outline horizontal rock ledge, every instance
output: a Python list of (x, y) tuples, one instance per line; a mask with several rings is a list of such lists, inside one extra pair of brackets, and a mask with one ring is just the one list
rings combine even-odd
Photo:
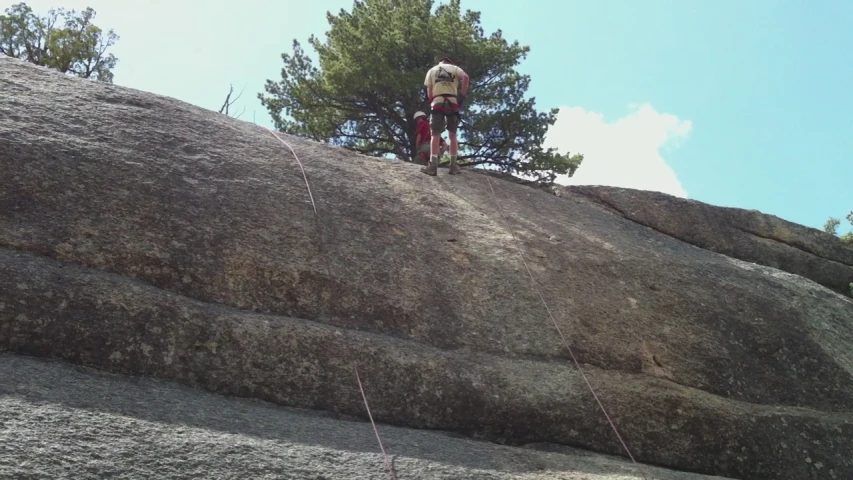
[(775, 268), (805, 277), (844, 295), (853, 296), (853, 245), (847, 245), (833, 235), (753, 210), (716, 206), (659, 192), (600, 186), (571, 186), (562, 188), (561, 193), (585, 197), (616, 212), (625, 218), (701, 248), (742, 260)]
[[(383, 478), (384, 463), (369, 423), (339, 420), (317, 412), (278, 407), (267, 403), (220, 396), (162, 381), (107, 374), (56, 361), (0, 353), (0, 420), (0, 443), (3, 447), (0, 478), (22, 478), (29, 477), (77, 480), (83, 470), (91, 476), (110, 477), (120, 471), (125, 475), (176, 480), (206, 478), (276, 478), (284, 474), (290, 480), (343, 480)], [(711, 480), (720, 478), (642, 466), (585, 451), (549, 445), (514, 448), (460, 438), (441, 432), (408, 429), (379, 424), (381, 439), (399, 479), (412, 480), (617, 480)]]
[[(353, 369), (359, 366), (375, 420), (401, 426), (447, 430), (503, 443), (554, 442), (618, 454), (618, 443), (573, 364), (514, 359), (464, 351), (447, 351), (378, 334), (359, 332), (292, 318), (254, 314), (186, 298), (122, 276), (100, 272), (21, 252), (2, 250), (0, 256), (0, 347), (9, 352), (59, 358), (117, 373), (166, 379), (223, 394), (260, 398), (280, 404), (364, 417), (365, 413)], [(585, 370), (632, 452), (640, 461), (698, 472), (726, 471), (755, 478), (813, 478), (814, 467), (804, 459), (833, 466), (839, 474), (853, 473), (853, 415), (792, 408), (776, 408), (737, 402), (646, 375), (631, 375), (585, 366)], [(665, 450), (655, 447), (663, 442), (671, 446)]]

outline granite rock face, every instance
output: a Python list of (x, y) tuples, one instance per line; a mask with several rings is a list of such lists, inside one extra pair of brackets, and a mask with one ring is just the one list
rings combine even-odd
[(303, 163), (312, 195), (292, 154), (267, 130), (165, 97), (72, 78), (0, 56), (0, 350), (34, 356), (51, 357), (120, 374), (153, 377), (222, 394), (256, 398), (282, 405), (366, 418), (354, 371), (360, 371), (375, 420), (402, 427), (440, 429), (504, 444), (555, 443), (611, 454), (625, 454), (571, 359), (530, 280), (512, 235), (518, 239), (532, 275), (590, 382), (637, 460), (673, 469), (738, 478), (852, 478), (853, 469), (853, 302), (807, 278), (705, 250), (630, 220), (591, 200), (589, 192), (554, 195), (471, 172), (434, 178), (420, 174), (414, 165), (369, 158), (283, 134)]
[[(370, 424), (250, 400), (229, 398), (150, 379), (133, 379), (42, 359), (0, 354), (0, 463), (0, 479), (36, 478), (40, 479), (151, 478), (188, 479), (207, 478), (317, 480), (351, 480), (386, 479), (384, 462)], [(520, 449), (462, 438), (443, 432), (427, 431), (379, 425), (381, 436), (398, 480), (638, 480), (653, 478), (663, 480), (710, 480), (716, 477), (635, 466), (623, 460), (557, 446), (531, 445)]]
[(693, 245), (738, 259), (771, 267), (802, 276), (843, 294), (852, 295), (850, 286), (853, 282), (853, 246), (844, 243), (832, 235), (753, 210), (719, 207), (658, 192), (608, 187), (573, 186), (564, 188), (570, 192), (585, 196), (597, 203), (613, 210), (628, 219)]

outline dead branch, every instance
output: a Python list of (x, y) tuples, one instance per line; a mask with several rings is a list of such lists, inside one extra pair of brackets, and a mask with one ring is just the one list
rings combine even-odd
[(229, 84), (229, 92), (226, 97), (218, 113), (224, 114), (227, 116), (231, 116), (235, 118), (239, 118), (245, 111), (245, 105), (242, 109), (237, 115), (231, 115), (230, 109), (241, 97), (246, 87), (245, 85), (237, 95), (237, 96), (232, 99), (232, 96), (234, 92), (233, 84)]

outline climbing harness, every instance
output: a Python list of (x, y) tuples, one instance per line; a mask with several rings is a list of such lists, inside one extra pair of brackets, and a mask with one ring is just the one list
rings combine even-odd
[[(528, 265), (519, 240), (511, 226), (501, 206), (489, 176), (485, 175), (494, 201), (501, 216), (514, 241), (522, 262), (534, 288), (565, 347), (569, 353), (583, 380), (609, 424), (620, 444), (633, 464), (638, 467), (642, 467), (634, 457), (593, 387), (549, 307)], [(371, 413), (357, 367), (354, 367), (357, 382), (364, 402), (365, 407), (383, 456), (388, 475), (391, 480), (396, 480), (392, 465), (383, 444)], [(271, 129), (264, 127), (277, 139), (290, 150), (301, 170), (315, 215), (319, 221), (319, 216), (304, 168), (293, 147)], [(645, 473), (640, 472), (645, 479)]]

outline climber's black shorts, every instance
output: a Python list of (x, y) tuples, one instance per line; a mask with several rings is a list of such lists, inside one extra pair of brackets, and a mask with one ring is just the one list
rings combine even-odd
[(441, 134), (445, 129), (449, 132), (455, 133), (457, 131), (460, 117), (459, 112), (447, 113), (434, 110), (430, 114), (430, 123), (431, 131), (433, 135)]

